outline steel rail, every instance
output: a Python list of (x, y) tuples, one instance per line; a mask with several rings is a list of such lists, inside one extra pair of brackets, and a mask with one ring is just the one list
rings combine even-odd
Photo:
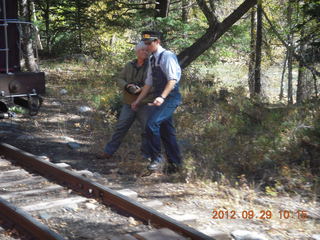
[(28, 214), (22, 210), (14, 206), (5, 200), (0, 197), (0, 216), (6, 224), (15, 228), (22, 233), (32, 237), (39, 240), (64, 240), (64, 238), (48, 228), (48, 227), (37, 221)]
[(161, 227), (168, 228), (185, 236), (194, 240), (214, 240), (214, 239), (192, 228), (169, 217), (139, 203), (113, 190), (98, 183), (96, 183), (85, 178), (68, 170), (60, 168), (49, 162), (41, 159), (31, 154), (4, 143), (0, 143), (0, 153), (4, 155), (7, 159), (11, 159), (19, 165), (21, 165), (57, 182), (70, 188), (77, 192), (82, 194), (87, 197), (94, 198), (106, 205), (113, 207), (122, 213), (122, 214), (132, 216), (142, 221), (146, 224), (151, 224), (157, 227)]

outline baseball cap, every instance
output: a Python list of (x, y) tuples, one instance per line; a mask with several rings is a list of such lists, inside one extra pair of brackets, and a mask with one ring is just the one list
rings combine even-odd
[(142, 35), (142, 37), (141, 41), (152, 41), (158, 39), (162, 38), (161, 37), (161, 33), (156, 31), (143, 31), (141, 35)]

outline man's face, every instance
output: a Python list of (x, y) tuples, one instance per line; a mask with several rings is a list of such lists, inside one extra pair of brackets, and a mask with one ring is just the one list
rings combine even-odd
[(149, 52), (152, 53), (157, 51), (160, 41), (157, 39), (156, 40), (148, 41), (144, 41), (145, 45), (146, 45)]
[(137, 58), (144, 60), (145, 59), (148, 57), (148, 51), (147, 47), (143, 47), (136, 51)]

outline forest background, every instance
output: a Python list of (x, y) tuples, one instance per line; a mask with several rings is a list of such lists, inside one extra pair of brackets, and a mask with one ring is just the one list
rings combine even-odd
[[(177, 111), (175, 118), (179, 140), (184, 155), (185, 165), (184, 173), (186, 177), (214, 181), (225, 179), (234, 184), (244, 180), (256, 183), (269, 194), (277, 194), (281, 191), (298, 192), (306, 189), (319, 194), (320, 142), (319, 84), (317, 80), (319, 76), (320, 44), (319, 36), (320, 0), (282, 0), (278, 1), (236, 0), (156, 0), (121, 0), (117, 1), (97, 0), (20, 0), (20, 17), (34, 22), (35, 37), (32, 42), (25, 38), (24, 46), (39, 47), (39, 56), (43, 61), (41, 67), (49, 71), (53, 69), (71, 70), (73, 75), (65, 79), (61, 73), (58, 80), (74, 97), (85, 101), (97, 112), (92, 129), (110, 135), (121, 104), (120, 92), (113, 78), (126, 62), (134, 58), (133, 46), (139, 41), (141, 31), (153, 29), (164, 33), (163, 45), (177, 54), (183, 70), (182, 85), (183, 103)], [(36, 58), (25, 49), (25, 66), (28, 70), (37, 71)], [(133, 138), (125, 140), (134, 143), (140, 140), (136, 133)]]

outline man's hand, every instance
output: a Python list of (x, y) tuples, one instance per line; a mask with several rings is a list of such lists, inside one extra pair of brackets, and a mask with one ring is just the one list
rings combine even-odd
[(125, 89), (128, 93), (133, 94), (139, 94), (137, 93), (141, 92), (141, 88), (138, 86), (134, 84), (127, 84), (125, 87)]
[(139, 87), (139, 86), (137, 86), (134, 94), (136, 94), (136, 95), (140, 93), (142, 90), (143, 89)]
[(131, 108), (133, 111), (137, 111), (139, 104), (139, 103), (137, 100), (135, 101), (131, 104)]
[(157, 97), (154, 101), (155, 102), (151, 103), (147, 104), (150, 106), (161, 106), (163, 104), (164, 100), (165, 99), (161, 97)]
[(143, 87), (141, 92), (138, 96), (136, 100), (131, 104), (131, 109), (135, 111), (138, 109), (139, 105), (144, 98), (146, 97), (149, 92), (151, 88), (152, 87), (148, 85), (144, 85), (144, 87)]

